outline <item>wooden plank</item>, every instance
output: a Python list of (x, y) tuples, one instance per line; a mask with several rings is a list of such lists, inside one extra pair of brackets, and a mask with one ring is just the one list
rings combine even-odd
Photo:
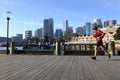
[(47, 62), (49, 63), (45, 62), (48, 64), (46, 64), (40, 68), (39, 68), (37, 72), (31, 75), (32, 76), (26, 79), (27, 80), (38, 80), (36, 79), (41, 78), (41, 75), (45, 76), (43, 75), (45, 74), (46, 75), (49, 70), (53, 70), (51, 68), (51, 66), (57, 66), (54, 64), (59, 63), (57, 62), (63, 59), (63, 57), (55, 57), (55, 56), (49, 61)]
[[(57, 58), (53, 57), (49, 57), (49, 60), (43, 59), (43, 62), (37, 65), (36, 65), (29, 69), (21, 73), (21, 75), (19, 77), (22, 79), (27, 80), (31, 80), (36, 77), (36, 76), (44, 71), (47, 67), (47, 66), (51, 64), (51, 65), (54, 64), (55, 61), (53, 61)], [(11, 80), (13, 80), (12, 78)], [(44, 60), (45, 60), (45, 61), (44, 62)]]
[[(89, 68), (91, 72), (92, 77), (93, 75), (94, 80), (109, 80), (104, 74), (99, 67), (99, 66), (96, 65), (97, 61), (98, 60), (92, 60), (90, 56), (88, 59), (87, 65), (88, 63), (89, 67)], [(98, 58), (98, 57), (97, 56), (97, 58)], [(101, 66), (100, 65), (100, 67), (101, 67)]]
[(107, 56), (97, 56), (97, 60), (93, 60), (89, 57), (91, 56), (49, 56), (45, 55), (41, 56), (37, 55), (0, 55), (0, 80), (120, 80), (120, 75), (119, 77), (120, 71), (120, 56), (114, 56), (110, 59), (109, 60)]
[(74, 58), (74, 59), (71, 66), (72, 66), (69, 76), (68, 80), (76, 80), (77, 76), (77, 64), (76, 66), (77, 62), (77, 56), (73, 56)]
[[(20, 72), (23, 73), (23, 71), (24, 71), (39, 63), (36, 63), (36, 57), (34, 61), (31, 57), (31, 60), (26, 59), (28, 60), (24, 59), (24, 61), (21, 62), (21, 66), (18, 66), (18, 67), (14, 66), (9, 68), (10, 68), (4, 71), (7, 71), (7, 72), (5, 72), (2, 76), (0, 76), (0, 78), (5, 79), (9, 78), (9, 77), (14, 77), (15, 78), (21, 75), (18, 75)], [(18, 65), (18, 63), (14, 63)], [(43, 57), (43, 59), (46, 57)], [(41, 57), (42, 58), (42, 57)], [(40, 62), (40, 61), (39, 61)], [(16, 75), (17, 75), (17, 76)], [(15, 77), (14, 77), (15, 76)]]
[(60, 80), (61, 77), (63, 73), (66, 68), (69, 61), (70, 61), (70, 57), (69, 56), (65, 56), (67, 57), (64, 57), (64, 62), (63, 60), (60, 64), (59, 62), (59, 66), (58, 64), (59, 67), (55, 73), (52, 77), (52, 78), (45, 79), (48, 80), (48, 79), (55, 80)]
[[(116, 80), (120, 79), (119, 75), (118, 74), (117, 75), (115, 71), (114, 73), (114, 70), (110, 67), (112, 66), (114, 66), (110, 64), (110, 60), (106, 60), (106, 58), (105, 57), (101, 57), (101, 59), (105, 60), (101, 62), (99, 60), (99, 64), (97, 63), (96, 63), (98, 66), (100, 70), (101, 68), (101, 70), (108, 79), (109, 80)], [(101, 66), (103, 67), (100, 67)]]
[(73, 56), (69, 56), (70, 60), (69, 60), (67, 65), (62, 75), (61, 76), (60, 80), (68, 80), (72, 66), (74, 59), (74, 57)]
[[(59, 69), (61, 64), (62, 67), (63, 65), (62, 64), (64, 63), (67, 58), (63, 57), (62, 60), (61, 60), (58, 62), (57, 63), (56, 67), (55, 65), (54, 68), (51, 70), (45, 75), (38, 79), (43, 80), (50, 80), (48, 79), (54, 80), (54, 78), (52, 78), (57, 76), (56, 72), (61, 70)], [(52, 64), (51, 68), (53, 66)], [(55, 79), (57, 80), (57, 78)]]
[(49, 77), (51, 71), (53, 71), (53, 74), (55, 70), (56, 71), (58, 67), (57, 65), (60, 64), (58, 63), (64, 60), (62, 56), (61, 58), (59, 55), (60, 60), (59, 58), (58, 60), (54, 62), (55, 63), (51, 65), (47, 68), (42, 71), (43, 72), (39, 74), (33, 79), (38, 80), (44, 80), (44, 79), (47, 75)]
[(77, 64), (76, 62), (77, 68), (77, 80), (85, 80), (84, 77), (83, 68), (82, 63), (82, 61), (81, 58), (82, 60), (81, 56), (78, 56), (77, 59)]
[(86, 80), (94, 80), (93, 76), (91, 74), (89, 67), (88, 68), (89, 64), (88, 66), (86, 59), (87, 61), (87, 57), (85, 56), (80, 57), (83, 59), (81, 59), (82, 61), (83, 70), (84, 78)]
[[(48, 60), (52, 58), (44, 57), (44, 58), (41, 58), (41, 59), (39, 58), (37, 59), (37, 62), (35, 57), (35, 62), (33, 63), (33, 65), (25, 67), (27, 67), (22, 69), (22, 70), (17, 71), (16, 73), (12, 74), (11, 76), (9, 76), (9, 78), (8, 78), (9, 80), (24, 79), (24, 78), (29, 77), (30, 74), (34, 73), (35, 71), (37, 71), (37, 68), (39, 68), (39, 66), (38, 65), (44, 63), (44, 61), (42, 61), (43, 60), (45, 59), (45, 62), (46, 62), (46, 59), (48, 59)], [(30, 72), (29, 75), (25, 73)], [(32, 73), (31, 71), (33, 71)], [(41, 60), (41, 61), (40, 61)], [(36, 66), (37, 66), (37, 67)], [(34, 69), (35, 69), (35, 70)]]

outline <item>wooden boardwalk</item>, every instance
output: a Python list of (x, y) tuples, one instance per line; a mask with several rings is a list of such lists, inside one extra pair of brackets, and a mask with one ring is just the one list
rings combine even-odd
[(120, 80), (120, 56), (112, 56), (112, 58), (110, 59), (107, 58), (107, 56), (99, 56), (98, 55), (97, 60), (91, 60), (90, 56), (65, 56), (41, 55), (5, 55), (1, 54), (0, 57), (0, 80)]

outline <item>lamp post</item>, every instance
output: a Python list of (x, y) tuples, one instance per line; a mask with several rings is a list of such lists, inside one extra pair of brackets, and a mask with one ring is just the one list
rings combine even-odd
[(6, 12), (7, 25), (7, 53), (6, 53), (8, 56), (9, 52), (9, 21), (11, 16), (11, 12), (9, 11)]

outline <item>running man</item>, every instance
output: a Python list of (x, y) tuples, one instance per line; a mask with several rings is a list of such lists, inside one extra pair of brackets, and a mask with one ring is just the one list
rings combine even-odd
[(111, 54), (109, 54), (109, 53), (103, 44), (103, 41), (102, 40), (105, 34), (100, 30), (98, 28), (96, 24), (93, 29), (94, 35), (93, 35), (96, 39), (96, 43), (97, 43), (94, 50), (94, 56), (92, 57), (91, 58), (95, 60), (96, 60), (96, 57), (98, 50), (99, 47), (104, 51), (107, 56), (108, 54), (108, 58), (111, 58)]

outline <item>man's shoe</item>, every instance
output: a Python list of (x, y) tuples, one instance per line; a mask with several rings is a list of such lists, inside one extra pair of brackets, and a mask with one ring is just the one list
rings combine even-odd
[(91, 59), (96, 60), (96, 57), (91, 57)]
[(111, 58), (111, 54), (108, 54), (108, 58)]

